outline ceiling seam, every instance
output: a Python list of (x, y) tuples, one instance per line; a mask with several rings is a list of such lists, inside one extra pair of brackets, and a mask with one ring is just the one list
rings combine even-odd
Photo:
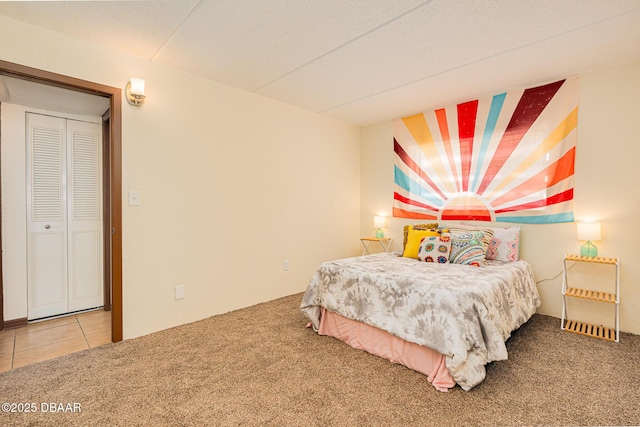
[(636, 13), (639, 9), (625, 12), (594, 22), (541, 39), (479, 59), (468, 63), (444, 70), (440, 72), (424, 77), (400, 84), (368, 95), (321, 110), (315, 111), (316, 113), (323, 114), (335, 109), (340, 108), (370, 98), (427, 80), (488, 60), (493, 59), (506, 54), (514, 52), (521, 49), (530, 47), (540, 43), (549, 41), (562, 36), (594, 26), (625, 15)]
[(162, 52), (166, 47), (174, 38), (178, 32), (184, 25), (185, 23), (199, 6), (201, 5), (204, 0), (198, 0), (189, 11), (179, 24), (175, 28), (172, 32), (170, 36), (165, 39), (165, 40), (152, 56), (150, 57), (149, 61), (153, 62)]
[(358, 40), (363, 38), (382, 28), (387, 25), (396, 21), (426, 5), (433, 2), (435, 0), (428, 0), (411, 9), (400, 14), (357, 36), (328, 51), (301, 65), (294, 68), (251, 91), (254, 93), (299, 70), (319, 60), (320, 59), (329, 55)]

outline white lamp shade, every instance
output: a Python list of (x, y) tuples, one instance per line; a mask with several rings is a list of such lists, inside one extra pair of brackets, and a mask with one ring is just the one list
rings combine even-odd
[(386, 220), (384, 216), (374, 216), (374, 227), (377, 228), (384, 228)]
[(601, 240), (601, 226), (600, 222), (577, 222), (577, 236), (578, 240), (591, 241), (596, 241)]
[(131, 78), (130, 81), (130, 93), (133, 95), (144, 96), (145, 94), (145, 80), (138, 78)]

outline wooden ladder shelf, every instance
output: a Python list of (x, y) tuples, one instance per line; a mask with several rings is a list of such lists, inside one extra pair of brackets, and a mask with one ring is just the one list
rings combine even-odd
[[(619, 313), (620, 293), (619, 262), (618, 258), (592, 257), (581, 256), (575, 255), (566, 255), (564, 259), (562, 290), (563, 301), (561, 325), (561, 329), (571, 332), (583, 335), (611, 341), (619, 342)], [(567, 262), (586, 262), (590, 263), (615, 265), (615, 291), (614, 293), (568, 286)], [(615, 327), (613, 328), (600, 325), (594, 325), (567, 319), (567, 298), (569, 297), (592, 300), (599, 302), (610, 303), (615, 305)]]

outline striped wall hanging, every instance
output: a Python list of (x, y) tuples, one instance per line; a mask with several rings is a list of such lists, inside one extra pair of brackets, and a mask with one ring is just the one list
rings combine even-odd
[(471, 220), (528, 223), (552, 223), (573, 221), (573, 184), (578, 108), (579, 77), (567, 79), (536, 87), (508, 92), (394, 120), (394, 147), (395, 155), (393, 216), (405, 218), (436, 220)]

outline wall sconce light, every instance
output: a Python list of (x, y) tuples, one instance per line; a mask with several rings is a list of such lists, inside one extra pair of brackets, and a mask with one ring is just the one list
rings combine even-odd
[(376, 228), (376, 237), (379, 238), (383, 238), (384, 236), (384, 232), (383, 227), (384, 229), (386, 220), (384, 216), (374, 216), (374, 228)]
[(125, 92), (128, 103), (135, 106), (141, 106), (145, 99), (145, 80), (138, 78), (131, 78), (127, 84)]
[(597, 247), (590, 241), (594, 240), (598, 241), (601, 240), (601, 226), (600, 222), (577, 222), (577, 238), (587, 242), (581, 246), (581, 250), (580, 252), (581, 256), (593, 257), (597, 257)]

